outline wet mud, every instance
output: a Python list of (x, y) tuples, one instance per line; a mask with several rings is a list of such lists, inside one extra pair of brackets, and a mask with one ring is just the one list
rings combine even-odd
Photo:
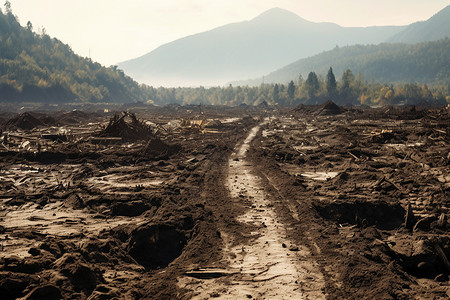
[(19, 114), (3, 120), (0, 139), (0, 294), (3, 299), (243, 299), (337, 299), (360, 298), (383, 299), (444, 299), (449, 297), (450, 251), (449, 225), (450, 165), (449, 142), (450, 114), (448, 108), (406, 108), (390, 107), (374, 109), (344, 108), (329, 102), (321, 106), (300, 106), (296, 108), (160, 107), (124, 112), (35, 112)]

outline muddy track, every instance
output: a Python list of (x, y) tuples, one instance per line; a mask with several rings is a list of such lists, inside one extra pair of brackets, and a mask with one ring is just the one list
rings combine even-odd
[(254, 167), (247, 158), (247, 153), (253, 140), (261, 128), (261, 124), (252, 128), (245, 140), (236, 147), (229, 160), (225, 182), (231, 202), (243, 203), (247, 206), (245, 213), (237, 217), (237, 221), (249, 231), (244, 234), (245, 239), (240, 238), (236, 235), (222, 232), (222, 238), (224, 242), (223, 253), (223, 262), (226, 267), (222, 269), (214, 268), (205, 268), (192, 270), (178, 282), (192, 291), (191, 297), (198, 299), (206, 299), (211, 297), (231, 299), (253, 298), (260, 299), (306, 299), (310, 298), (319, 299), (323, 298), (324, 278), (312, 256), (310, 250), (304, 245), (298, 245), (287, 239), (286, 226), (277, 215), (275, 207), (281, 203), (274, 203), (277, 199), (266, 193), (266, 188), (261, 177), (255, 175)]

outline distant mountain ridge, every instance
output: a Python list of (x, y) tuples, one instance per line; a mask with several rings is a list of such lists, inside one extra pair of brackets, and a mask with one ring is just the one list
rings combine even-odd
[[(414, 44), (395, 44), (385, 43), (378, 45), (362, 45), (339, 47), (308, 58), (299, 60), (264, 76), (264, 83), (286, 83), (292, 80), (297, 80), (300, 73), (303, 78), (307, 78), (308, 73), (312, 71), (325, 77), (331, 65), (337, 78), (347, 69), (352, 70), (354, 74), (361, 73), (366, 80), (387, 83), (414, 82), (440, 84), (450, 84), (450, 38), (437, 41)], [(251, 80), (231, 82), (235, 85), (259, 86), (263, 80), (263, 77)]]
[(141, 57), (117, 64), (120, 68), (137, 80), (154, 86), (163, 85), (173, 86), (222, 85), (229, 81), (260, 76), (303, 57), (307, 57), (331, 49), (337, 45), (342, 46), (357, 44), (377, 44), (385, 41), (389, 37), (396, 35), (406, 28), (405, 26), (390, 26), (359, 28), (349, 28), (330, 23), (316, 23), (308, 21), (291, 12), (278, 8), (274, 8), (249, 21), (230, 24), (168, 43)]
[(450, 36), (450, 5), (443, 9), (426, 21), (418, 22), (412, 24), (399, 33), (395, 35), (387, 40), (388, 42), (401, 43), (415, 43), (439, 40)]

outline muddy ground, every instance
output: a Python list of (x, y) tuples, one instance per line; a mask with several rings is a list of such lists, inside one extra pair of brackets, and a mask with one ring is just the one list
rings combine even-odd
[(376, 109), (340, 108), (330, 102), (322, 106), (300, 106), (295, 108), (205, 107), (156, 107), (113, 113), (102, 111), (34, 112), (17, 115), (2, 113), (0, 153), (0, 294), (2, 299), (210, 299), (341, 299), (356, 298), (379, 299), (444, 299), (449, 297), (450, 251), (449, 221), (450, 169), (450, 114), (447, 108), (401, 108), (391, 107)]

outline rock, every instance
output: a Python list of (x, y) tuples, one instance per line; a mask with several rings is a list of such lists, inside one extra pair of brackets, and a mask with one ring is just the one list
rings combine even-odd
[(292, 244), (289, 248), (289, 251), (295, 251), (293, 252), (299, 251), (299, 248), (297, 246), (293, 245)]

